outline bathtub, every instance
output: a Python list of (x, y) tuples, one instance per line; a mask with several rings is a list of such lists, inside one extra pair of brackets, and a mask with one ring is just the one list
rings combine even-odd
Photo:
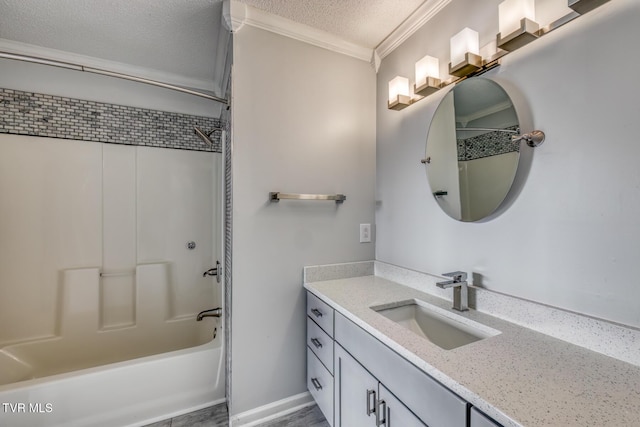
[[(190, 318), (170, 322), (155, 336), (140, 336), (135, 328), (102, 332), (89, 342), (77, 343), (60, 337), (13, 345), (0, 350), (0, 382), (5, 382), (0, 387), (0, 427), (21, 427), (140, 426), (212, 405), (224, 401), (224, 370), (220, 328), (217, 319), (208, 318), (199, 323)], [(214, 328), (219, 332), (212, 340)]]

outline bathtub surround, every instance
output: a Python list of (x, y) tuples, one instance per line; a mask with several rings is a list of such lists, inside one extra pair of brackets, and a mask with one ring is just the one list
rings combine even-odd
[[(220, 305), (220, 295), (214, 301), (215, 280), (201, 276), (218, 256), (219, 231), (214, 226), (220, 207), (216, 195), (220, 189), (220, 154), (190, 151), (2, 134), (0, 138), (0, 202), (4, 208), (0, 211), (1, 250), (5, 254), (0, 261), (0, 282), (7, 297), (0, 300), (0, 323), (13, 326), (0, 331), (0, 346), (64, 335), (67, 316), (88, 316), (87, 307), (92, 307), (95, 317), (76, 319), (78, 327), (92, 328), (94, 332), (131, 327), (153, 318), (162, 323), (195, 315), (199, 311)], [(187, 250), (186, 243), (193, 240), (198, 244), (195, 250)], [(83, 271), (94, 271), (91, 277), (76, 278)], [(157, 302), (158, 307), (148, 307), (151, 297)], [(147, 289), (144, 301), (139, 299)]]
[[(106, 273), (99, 279), (98, 304), (86, 301), (78, 305), (100, 314), (91, 320), (101, 336), (133, 335), (151, 316), (174, 329), (180, 325), (191, 327), (179, 334), (182, 340), (198, 330), (210, 342), (215, 324), (214, 318), (195, 323), (195, 312), (221, 304), (211, 300), (212, 278), (202, 279), (202, 271), (212, 267), (211, 260), (222, 257), (211, 247), (221, 240), (221, 221), (212, 221), (212, 212), (222, 212), (221, 201), (213, 198), (222, 188), (219, 153), (201, 151), (204, 144), (193, 132), (194, 123), (206, 130), (219, 125), (220, 105), (211, 101), (155, 87), (102, 76), (0, 59), (0, 88), (9, 88), (22, 96), (25, 120), (37, 119), (36, 113), (47, 110), (41, 94), (51, 95), (63, 116), (78, 103), (85, 106), (73, 117), (65, 116), (62, 121), (80, 120), (93, 125), (88, 131), (112, 135), (109, 124), (116, 123), (127, 126), (142, 117), (152, 121), (137, 129), (124, 144), (64, 139), (78, 137), (68, 125), (63, 136), (49, 138), (9, 133), (4, 127), (0, 132), (0, 176), (0, 194), (6, 195), (0, 228), (3, 243), (10, 246), (2, 260), (0, 284), (18, 283), (0, 309), (0, 321), (13, 327), (0, 330), (2, 345), (49, 337), (54, 341), (63, 317), (57, 315), (54, 302), (63, 287), (59, 281), (72, 270), (94, 269)], [(204, 345), (165, 353), (140, 358), (0, 387), (0, 401), (28, 402), (55, 396), (54, 410), (58, 415), (42, 418), (42, 425), (129, 425), (153, 422), (224, 401), (224, 362), (221, 344), (224, 332), (218, 327), (217, 339)], [(164, 263), (166, 282), (156, 273), (146, 289), (152, 292), (136, 296), (136, 281), (150, 277), (137, 271), (137, 265), (145, 270)], [(156, 337), (168, 338), (168, 333), (147, 330), (143, 337), (133, 340), (146, 345)], [(37, 419), (24, 416), (10, 425), (37, 426)], [(148, 310), (137, 305), (145, 305), (153, 299), (164, 307)], [(158, 143), (170, 150), (136, 144), (137, 139), (146, 144)], [(122, 116), (106, 123), (103, 119), (114, 111)], [(86, 282), (83, 291), (95, 293), (95, 283)], [(99, 112), (101, 121), (82, 115), (90, 111)], [(197, 241), (196, 250), (188, 251), (186, 241)], [(14, 302), (20, 301), (35, 305), (25, 308)], [(8, 103), (1, 102), (0, 109), (5, 114)], [(96, 404), (81, 404), (86, 397)], [(92, 133), (82, 133), (80, 138), (90, 138)], [(14, 227), (16, 221), (22, 221), (25, 226)], [(0, 413), (0, 425), (7, 419)], [(127, 350), (138, 351), (137, 344)], [(24, 312), (31, 313), (27, 323)], [(20, 321), (11, 320), (19, 313)], [(183, 261), (169, 261), (184, 256)]]
[(194, 125), (205, 131), (222, 125), (219, 119), (117, 105), (3, 88), (0, 88), (0, 133), (37, 136), (130, 145), (201, 151), (222, 152), (219, 132), (214, 132), (210, 137), (214, 145), (208, 145), (194, 134)]

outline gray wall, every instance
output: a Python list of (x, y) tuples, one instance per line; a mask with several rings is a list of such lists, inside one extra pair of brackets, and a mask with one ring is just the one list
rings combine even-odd
[[(367, 63), (252, 27), (246, 26), (234, 35), (233, 108), (233, 303), (232, 307), (233, 413), (237, 414), (306, 391), (305, 374), (305, 303), (301, 269), (306, 265), (365, 260), (374, 258), (373, 243), (359, 244), (359, 223), (374, 223), (375, 146), (375, 72)], [(341, 205), (330, 202), (289, 201), (268, 203), (269, 191), (300, 193), (345, 193), (348, 199)]]
[(4, 59), (0, 59), (0, 87), (72, 98), (172, 112), (213, 117), (220, 117), (221, 108), (219, 103), (203, 98), (153, 86), (110, 77), (54, 67)]
[(465, 26), (476, 27), (485, 43), (497, 32), (497, 1), (454, 0), (436, 19), (421, 29), (383, 61), (377, 79), (377, 231), (376, 256), (379, 260), (425, 272), (440, 273), (461, 269), (481, 275), (483, 285), (493, 290), (638, 327), (640, 323), (638, 276), (640, 272), (640, 169), (637, 164), (640, 152), (636, 129), (639, 110), (640, 86), (633, 75), (640, 62), (635, 54), (640, 36), (640, 3), (636, 0), (615, 0), (506, 57), (503, 64), (492, 76), (525, 101), (531, 111), (534, 126), (547, 132), (547, 141), (533, 153), (532, 167), (522, 191), (510, 208), (499, 217), (484, 223), (462, 223), (454, 221), (441, 211), (430, 193), (422, 158), (430, 121), (440, 96), (428, 98), (400, 112), (386, 110), (387, 82), (397, 75), (413, 76), (413, 63), (427, 53), (448, 59), (448, 38)]

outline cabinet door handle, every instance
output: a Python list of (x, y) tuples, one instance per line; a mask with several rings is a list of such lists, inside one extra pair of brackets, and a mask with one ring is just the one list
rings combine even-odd
[(322, 387), (320, 383), (317, 378), (311, 378), (311, 381), (316, 390), (318, 391), (322, 389)]
[(311, 341), (313, 345), (317, 348), (322, 348), (322, 344), (320, 342), (317, 338), (313, 338), (309, 341)]
[(323, 316), (322, 312), (316, 308), (315, 308), (310, 311), (318, 318), (319, 318)]
[(378, 400), (376, 403), (376, 411), (375, 409), (376, 417), (376, 427), (381, 427), (379, 426), (385, 425), (386, 421), (386, 416), (385, 418), (386, 410), (386, 402), (383, 400)]
[[(369, 416), (373, 413), (377, 411), (375, 410), (376, 400), (376, 394), (375, 390), (367, 390), (366, 393), (366, 398), (367, 402), (366, 411), (367, 416)], [(373, 400), (370, 398), (373, 397)]]

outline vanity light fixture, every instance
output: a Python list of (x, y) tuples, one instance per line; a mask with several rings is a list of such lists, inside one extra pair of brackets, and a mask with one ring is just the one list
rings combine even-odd
[(497, 46), (502, 49), (508, 51), (513, 51), (525, 45), (538, 38), (539, 25), (535, 21), (535, 0), (506, 0), (499, 4), (499, 32), (497, 35)]
[(479, 37), (477, 32), (467, 27), (454, 36), (450, 39), (451, 61), (449, 64), (449, 74), (458, 77), (464, 77), (481, 69), (483, 64), (482, 58), (479, 54)]
[[(542, 28), (535, 21), (535, 0), (504, 0), (499, 6), (499, 32), (494, 40), (479, 50), (479, 33), (469, 28), (465, 28), (450, 39), (451, 58), (448, 67), (450, 76), (445, 80), (440, 80), (438, 59), (426, 56), (415, 64), (416, 74), (413, 95), (410, 91), (408, 78), (398, 76), (389, 82), (389, 90), (388, 109), (401, 110), (443, 88), (452, 84), (456, 84), (469, 77), (479, 75), (499, 65), (505, 55), (557, 29), (580, 16), (610, 1), (611, 0), (566, 0), (571, 12)], [(541, 144), (545, 137), (535, 134), (522, 138), (528, 144), (534, 146)]]
[(435, 92), (441, 88), (441, 84), (439, 68), (439, 59), (428, 55), (418, 61), (415, 65), (415, 75), (414, 94), (422, 96), (427, 96)]
[(596, 8), (609, 1), (610, 0), (568, 0), (568, 6), (576, 12), (580, 14), (584, 14), (591, 10)]
[(409, 80), (405, 77), (397, 76), (389, 82), (389, 88), (388, 109), (401, 110), (411, 105), (411, 97), (409, 91)]

